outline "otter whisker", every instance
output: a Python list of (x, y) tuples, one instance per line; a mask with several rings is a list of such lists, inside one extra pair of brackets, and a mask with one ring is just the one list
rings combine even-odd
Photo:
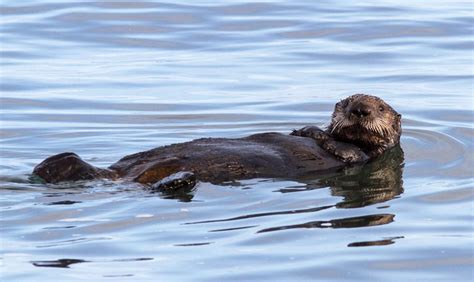
[(337, 116), (334, 119), (334, 123), (332, 128), (331, 133), (338, 132), (343, 128), (346, 127), (345, 122), (346, 124), (346, 119), (343, 118), (345, 117)]

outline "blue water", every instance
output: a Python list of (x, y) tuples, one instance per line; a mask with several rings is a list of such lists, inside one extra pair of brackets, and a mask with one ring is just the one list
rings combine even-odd
[[(470, 1), (303, 1), (86, 1), (10, 1), (1, 1), (0, 46), (1, 50), (0, 241), (0, 281), (219, 280), (427, 280), (472, 281), (474, 256), (473, 227), (474, 68), (473, 5)], [(336, 101), (354, 93), (368, 93), (382, 97), (403, 115), (403, 166), (393, 178), (385, 176), (389, 189), (379, 189), (357, 169), (343, 171), (326, 179), (295, 180), (273, 179), (254, 179), (216, 185), (202, 183), (185, 199), (150, 193), (137, 184), (107, 181), (97, 181), (50, 185), (30, 183), (31, 169), (47, 156), (71, 150), (95, 165), (106, 167), (127, 154), (202, 137), (242, 137), (253, 133), (275, 131), (285, 133), (309, 124), (326, 125)]]

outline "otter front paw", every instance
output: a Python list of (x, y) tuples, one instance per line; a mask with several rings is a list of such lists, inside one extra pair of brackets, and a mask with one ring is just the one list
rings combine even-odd
[(308, 137), (313, 139), (317, 141), (319, 145), (321, 143), (322, 143), (330, 138), (328, 134), (324, 131), (318, 127), (314, 126), (307, 126), (303, 128), (298, 130), (294, 130), (290, 135), (304, 137)]
[(150, 188), (155, 191), (175, 191), (181, 189), (185, 190), (189, 190), (193, 188), (196, 184), (196, 177), (194, 173), (187, 171), (182, 171), (175, 173), (168, 176), (155, 183)]
[(350, 163), (363, 162), (368, 160), (369, 158), (361, 149), (354, 145), (336, 141), (330, 140), (326, 142), (321, 146), (328, 152), (331, 153), (337, 157), (337, 158), (346, 163)]

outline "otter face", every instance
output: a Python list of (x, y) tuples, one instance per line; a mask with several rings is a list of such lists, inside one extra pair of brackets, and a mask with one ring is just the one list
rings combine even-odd
[(367, 153), (373, 156), (379, 155), (385, 150), (394, 146), (399, 143), (401, 132), (401, 116), (390, 106), (381, 99), (374, 96), (362, 94), (355, 94), (343, 100), (336, 104), (332, 117), (331, 123), (328, 129), (329, 133), (337, 139), (358, 145)]

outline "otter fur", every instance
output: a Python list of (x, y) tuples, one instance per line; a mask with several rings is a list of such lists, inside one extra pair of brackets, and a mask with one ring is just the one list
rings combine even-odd
[(263, 133), (241, 138), (204, 138), (182, 143), (165, 146), (126, 156), (106, 169), (98, 168), (87, 163), (74, 153), (64, 153), (49, 157), (35, 167), (32, 173), (48, 183), (55, 183), (66, 181), (87, 180), (101, 178), (129, 180), (155, 186), (165, 179), (168, 183), (183, 183), (173, 178), (173, 175), (188, 175), (179, 172), (191, 172), (197, 180), (215, 183), (232, 180), (262, 177), (281, 178), (295, 178), (312, 175), (316, 175), (345, 166), (349, 163), (365, 162), (380, 155), (385, 151), (399, 144), (401, 129), (401, 116), (391, 107), (378, 97), (362, 94), (355, 94), (336, 104), (331, 123), (325, 131), (313, 125), (294, 131), (289, 135), (278, 133)]

